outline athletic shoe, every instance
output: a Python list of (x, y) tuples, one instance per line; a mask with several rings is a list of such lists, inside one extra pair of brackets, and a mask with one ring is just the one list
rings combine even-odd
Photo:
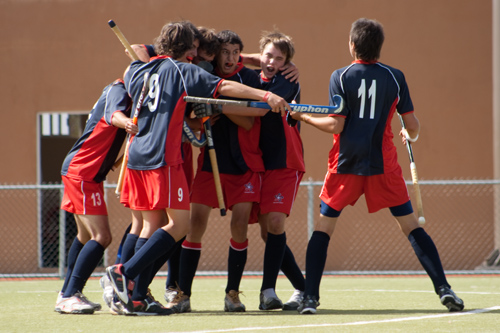
[(125, 315), (131, 313), (122, 305), (123, 304), (119, 301), (112, 300), (111, 304), (110, 305), (110, 313), (114, 315)]
[(100, 280), (100, 285), (103, 290), (103, 299), (108, 307), (111, 309), (111, 305), (113, 302), (114, 294), (114, 290), (110, 280), (109, 279), (109, 278), (106, 273)]
[(240, 291), (230, 290), (226, 295), (224, 301), (224, 311), (227, 312), (245, 312), (246, 310), (245, 305), (241, 303), (240, 299), (239, 298)]
[(122, 274), (122, 264), (118, 264), (106, 268), (106, 272), (109, 279), (117, 296), (124, 306), (129, 312), (133, 312), (133, 303), (130, 297), (135, 283), (131, 280), (129, 281), (127, 277)]
[(61, 312), (61, 308), (59, 307), (59, 303), (61, 303), (61, 301), (62, 301), (64, 297), (63, 298), (63, 294), (64, 293), (60, 292), (59, 291), (58, 296), (56, 300), (56, 303), (54, 311), (59, 313)]
[(127, 315), (148, 316), (164, 316), (169, 315), (174, 313), (174, 310), (166, 308), (161, 304), (148, 296), (146, 299), (138, 301), (133, 301), (134, 309), (134, 313), (126, 313)]
[(299, 306), (303, 299), (304, 292), (296, 289), (290, 298), (283, 306), (283, 310), (297, 310)]
[(60, 302), (56, 306), (56, 310), (58, 307), (59, 311), (58, 312), (62, 314), (93, 314), (95, 310), (91, 305), (86, 302), (82, 300), (80, 292), (74, 295), (74, 296), (66, 298), (63, 297)]
[(308, 295), (302, 301), (297, 310), (301, 314), (314, 314), (318, 311), (316, 309), (320, 304), (316, 298)]
[(93, 307), (95, 311), (100, 311), (102, 308), (101, 304), (97, 303), (95, 303), (89, 300), (86, 296), (81, 293), (80, 294), (80, 298), (85, 302)]
[(171, 287), (169, 287), (165, 289), (164, 297), (166, 302), (168, 303), (172, 302), (175, 298), (175, 297), (178, 293), (178, 289)]
[(169, 302), (166, 306), (167, 309), (170, 309), (174, 311), (174, 313), (182, 313), (191, 312), (190, 300), (190, 296), (184, 295), (182, 291), (179, 291), (172, 302)]
[(441, 303), (447, 307), (450, 313), (451, 312), (455, 312), (462, 311), (464, 308), (464, 304), (463, 300), (456, 296), (456, 295), (449, 287), (442, 285), (444, 286), (442, 286), (438, 288), (438, 292), (440, 299)]
[(259, 310), (266, 310), (283, 309), (283, 304), (281, 300), (279, 299), (274, 290), (274, 289), (270, 288), (260, 292), (260, 299)]

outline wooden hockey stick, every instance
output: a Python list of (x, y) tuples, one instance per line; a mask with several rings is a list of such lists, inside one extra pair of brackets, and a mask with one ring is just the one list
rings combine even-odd
[[(128, 135), (121, 167), (117, 184), (115, 192), (118, 197), (121, 192), (123, 186), (124, 176), (127, 166), (128, 160), (128, 152), (130, 143), (134, 135)], [(136, 105), (135, 111), (132, 119), (134, 124), (137, 125), (138, 117), (139, 114), (146, 95), (148, 94), (149, 88), (148, 90), (149, 84), (149, 74), (147, 71), (144, 75), (144, 80), (140, 96), (138, 101)]]
[[(420, 190), (418, 182), (418, 177), (417, 170), (413, 155), (411, 144), (407, 139), (406, 141), (406, 145), (408, 152), (410, 162), (410, 166), (413, 185), (414, 194), (416, 199), (417, 204), (418, 222), (421, 226), (425, 224), (425, 219), (423, 209), (423, 204)], [(402, 128), (406, 130), (405, 124), (402, 116), (398, 114), (401, 124)]]
[(139, 60), (139, 58), (136, 53), (132, 48), (130, 44), (114, 21), (110, 20), (109, 22), (108, 20), (108, 24), (114, 32), (123, 45), (127, 50), (134, 60)]
[[(341, 96), (335, 95), (333, 98), (336, 105), (334, 106), (317, 105), (305, 104), (290, 104), (291, 111), (298, 112), (310, 113), (319, 114), (331, 114), (340, 113), (343, 108), (343, 100)], [(204, 103), (220, 105), (229, 105), (247, 107), (259, 108), (266, 109), (270, 109), (270, 107), (267, 103), (263, 102), (249, 101), (243, 101), (220, 99), (205, 98), (189, 96), (185, 96), (184, 99), (186, 102), (199, 103)]]

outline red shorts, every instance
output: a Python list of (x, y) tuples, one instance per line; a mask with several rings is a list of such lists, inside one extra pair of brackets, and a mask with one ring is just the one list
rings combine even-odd
[(183, 168), (188, 185), (189, 190), (191, 190), (194, 177), (192, 149), (192, 146), (190, 142), (183, 142), (182, 144), (183, 158), (184, 162), (183, 163)]
[(299, 186), (304, 173), (293, 169), (279, 169), (275, 170), (266, 170), (263, 177), (260, 203), (255, 203), (253, 209), (249, 223), (256, 223), (258, 218), (258, 214), (266, 214), (272, 212), (280, 212), (289, 215), (296, 197)]
[(131, 170), (127, 168), (124, 178), (124, 182), (120, 198), (120, 202), (133, 210), (157, 210), (169, 208), (183, 210), (189, 210), (190, 206), (189, 193), (187, 182), (184, 173), (182, 164), (172, 166), (167, 166), (152, 170)]
[[(249, 171), (242, 175), (220, 174), (222, 190), (225, 204), (228, 209), (231, 209), (234, 204), (245, 202), (259, 202), (261, 194), (262, 174)], [(219, 208), (215, 187), (213, 176), (212, 172), (198, 171), (195, 177), (192, 189), (191, 202), (202, 204), (215, 208)]]
[(383, 208), (398, 206), (403, 204), (410, 200), (410, 197), (403, 176), (401, 168), (397, 167), (392, 173), (369, 176), (363, 176), (347, 174), (334, 174), (327, 172), (323, 186), (320, 195), (321, 200), (335, 210), (340, 211), (348, 205), (354, 205), (361, 195), (365, 193), (365, 197), (369, 213), (375, 212)]
[(61, 208), (62, 209), (71, 213), (79, 215), (101, 215), (108, 216), (104, 195), (103, 183), (98, 183), (91, 181), (84, 181), (64, 176), (61, 177), (64, 185), (64, 194), (62, 199)]

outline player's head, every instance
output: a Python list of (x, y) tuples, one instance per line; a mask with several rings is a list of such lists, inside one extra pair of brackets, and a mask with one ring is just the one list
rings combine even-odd
[(290, 62), (293, 57), (295, 52), (294, 45), (290, 37), (278, 31), (264, 33), (260, 40), (260, 45), (261, 57), (260, 55), (262, 73), (268, 78), (272, 78), (277, 73), (279, 68)]
[(185, 21), (181, 22), (172, 22), (167, 24), (163, 27), (159, 36), (155, 39), (154, 46), (156, 54), (170, 56), (174, 59), (183, 61), (191, 54), (188, 52), (193, 50), (195, 38), (192, 27)]
[(202, 61), (211, 62), (214, 60), (215, 56), (219, 53), (220, 47), (220, 43), (215, 32), (215, 30), (204, 27), (198, 27), (198, 30), (202, 36), (199, 45), (197, 55), (193, 60), (193, 64), (197, 64)]
[(360, 18), (353, 23), (351, 27), (349, 44), (352, 56), (358, 59), (366, 61), (375, 61), (379, 59), (382, 46), (384, 39), (384, 33), (382, 25), (377, 21), (364, 18)]
[(243, 49), (243, 44), (239, 36), (235, 32), (228, 30), (223, 30), (217, 34), (217, 36), (221, 45), (220, 50), (216, 58), (217, 62), (217, 67), (219, 71), (223, 74), (229, 74), (233, 73), (236, 69), (238, 65), (240, 54)]

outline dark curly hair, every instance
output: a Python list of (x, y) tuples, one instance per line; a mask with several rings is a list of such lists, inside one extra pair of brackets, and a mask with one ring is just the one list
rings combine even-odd
[(163, 27), (159, 36), (154, 40), (154, 48), (157, 55), (168, 55), (175, 59), (179, 58), (193, 47), (194, 38), (196, 33), (199, 33), (195, 26), (189, 21), (183, 21), (181, 22), (172, 22), (167, 24)]

